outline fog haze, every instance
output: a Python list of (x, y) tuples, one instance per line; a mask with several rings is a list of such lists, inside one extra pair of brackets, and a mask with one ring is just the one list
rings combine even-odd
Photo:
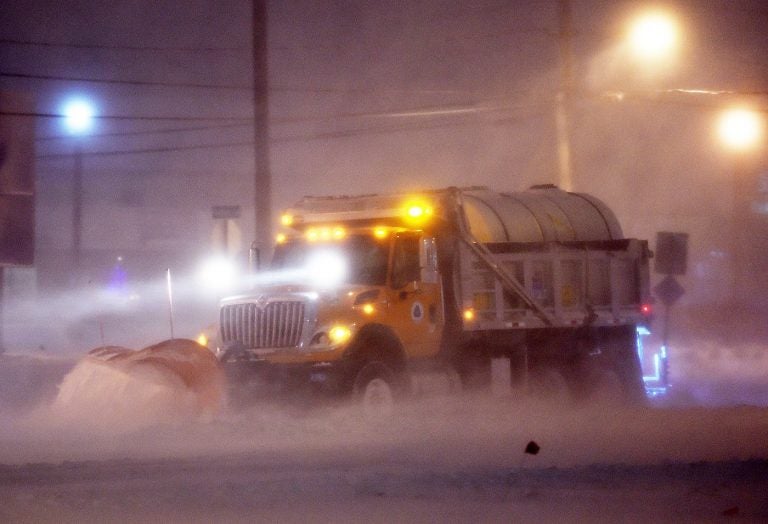
[[(640, 67), (623, 44), (628, 21), (644, 4), (636, 1), (571, 0), (572, 35), (559, 26), (558, 2), (489, 0), (467, 3), (433, 0), (413, 3), (303, 0), (267, 2), (268, 126), (273, 218), (304, 195), (382, 193), (478, 184), (506, 192), (559, 181), (555, 112), (557, 92), (567, 89), (574, 191), (594, 194), (615, 212), (627, 237), (647, 239), (653, 249), (659, 230), (689, 234), (687, 273), (675, 277), (686, 293), (668, 310), (658, 298), (647, 349), (658, 352), (666, 332), (672, 385), (669, 395), (643, 407), (542, 402), (516, 392), (478, 395), (431, 393), (405, 403), (386, 424), (371, 422), (348, 403), (261, 404), (201, 417), (177, 384), (74, 365), (94, 346), (117, 345), (140, 349), (170, 337), (167, 269), (172, 272), (175, 337), (193, 338), (216, 322), (219, 293), (204, 291), (195, 276), (201, 262), (212, 253), (229, 253), (244, 268), (254, 231), (255, 170), (252, 13), (250, 1), (7, 1), (0, 11), (0, 90), (19, 96), (1, 114), (20, 113), (35, 150), (36, 254), (35, 266), (5, 268), (0, 371), (0, 491), (9, 504), (0, 509), (0, 518), (115, 520), (131, 509), (136, 517), (184, 521), (190, 518), (305, 520), (307, 506), (330, 519), (390, 518), (501, 521), (594, 517), (593, 501), (606, 501), (604, 519), (710, 520), (735, 515), (763, 521), (768, 515), (764, 500), (768, 393), (768, 298), (768, 147), (737, 156), (718, 141), (714, 127), (722, 108), (743, 103), (765, 116), (768, 105), (768, 8), (759, 0), (674, 1), (666, 4), (680, 20), (681, 43), (675, 60), (663, 67)], [(92, 101), (98, 118), (84, 136), (71, 136), (62, 123), (62, 104), (75, 94)], [(75, 253), (76, 166), (83, 181), (80, 251)], [(560, 45), (569, 45), (573, 58), (573, 84), (561, 85)], [(239, 206), (239, 216), (214, 218), (213, 206)], [(136, 505), (155, 488), (160, 509)], [(748, 275), (741, 292), (735, 282), (738, 266)], [(523, 452), (531, 440), (542, 446), (537, 456)], [(200, 499), (221, 504), (200, 509)], [(321, 500), (340, 502), (321, 511)], [(653, 272), (652, 287), (665, 276)]]

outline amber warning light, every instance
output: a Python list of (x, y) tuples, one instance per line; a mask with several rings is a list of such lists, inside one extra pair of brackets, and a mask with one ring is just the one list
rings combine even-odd
[(420, 223), (430, 219), (433, 213), (433, 210), (432, 206), (425, 202), (416, 201), (412, 201), (405, 204), (403, 214), (405, 219), (414, 222)]

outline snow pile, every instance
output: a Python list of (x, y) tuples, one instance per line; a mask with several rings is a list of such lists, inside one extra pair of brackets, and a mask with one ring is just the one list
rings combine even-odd
[(166, 423), (175, 423), (193, 419), (198, 412), (196, 395), (187, 388), (178, 376), (161, 368), (150, 366), (126, 368), (93, 358), (86, 357), (64, 378), (57, 397), (46, 413), (51, 423), (82, 432), (118, 433), (140, 429)]

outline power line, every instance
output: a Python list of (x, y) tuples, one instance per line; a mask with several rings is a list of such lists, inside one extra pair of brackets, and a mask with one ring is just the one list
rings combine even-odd
[[(103, 79), (67, 76), (63, 75), (45, 75), (29, 73), (16, 73), (0, 72), (0, 77), (15, 78), (33, 80), (92, 83), (114, 85), (125, 85), (151, 87), (189, 88), (208, 89), (217, 89), (237, 91), (252, 91), (252, 86), (244, 85), (235, 85), (150, 81), (114, 79)], [(446, 89), (434, 89), (426, 88), (422, 89), (362, 88), (312, 87), (270, 86), (268, 90), (275, 93), (310, 93), (333, 94), (381, 94), (392, 93), (403, 94), (418, 93), (422, 94), (449, 95), (466, 94), (466, 91)]]
[(18, 73), (0, 72), (0, 76), (4, 77), (13, 78), (55, 81), (66, 81), (90, 83), (105, 84), (116, 84), (138, 86), (169, 87), (180, 88), (221, 89), (225, 90), (252, 91), (252, 86), (242, 85), (209, 84), (197, 83), (169, 82), (111, 79), (99, 79), (80, 77), (76, 77), (22, 73)]
[(322, 87), (324, 86), (311, 87), (269, 86), (269, 92), (278, 92), (289, 93), (293, 92), (302, 93), (354, 94), (411, 94), (416, 93), (430, 95), (468, 95), (468, 90), (427, 88), (394, 88), (390, 87), (362, 88), (347, 87), (343, 88), (335, 87)]
[(248, 52), (249, 48), (244, 46), (242, 47), (192, 47), (138, 46), (123, 45), (95, 44), (69, 43), (45, 41), (28, 40), (0, 38), (0, 44), (54, 48), (89, 49), (115, 50), (138, 51), (163, 52)]
[[(87, 135), (90, 138), (121, 137), (173, 133), (214, 130), (250, 127), (251, 123), (236, 123), (232, 124), (227, 124), (206, 126), (170, 128), (150, 130), (119, 132), (91, 134)], [(56, 136), (47, 136), (35, 138), (38, 141), (67, 140), (76, 138), (70, 135), (58, 135)]]
[[(369, 127), (349, 130), (324, 132), (308, 134), (280, 136), (271, 138), (271, 142), (289, 142), (309, 140), (320, 140), (338, 138), (352, 138), (360, 135), (369, 134), (384, 134), (413, 131), (419, 131), (455, 127), (461, 127), (471, 125), (471, 122), (461, 121), (456, 121), (452, 122), (447, 122), (431, 124), (419, 124)], [(513, 124), (540, 115), (541, 111), (524, 117), (511, 118), (513, 117), (498, 119), (497, 122), (501, 124)]]
[[(744, 91), (680, 88), (649, 91), (609, 91), (591, 94), (589, 98), (600, 98), (618, 101), (630, 100), (635, 101), (644, 101), (656, 103), (676, 103), (681, 102), (685, 105), (701, 107), (714, 107), (713, 102), (721, 103), (721, 98), (727, 98), (731, 100), (748, 97), (768, 97), (768, 91)], [(689, 102), (689, 100), (696, 100), (696, 102)]]
[[(82, 156), (110, 156), (136, 154), (143, 154), (160, 153), (175, 152), (204, 149), (253, 146), (253, 141), (245, 142), (222, 143), (216, 144), (200, 144), (188, 146), (180, 146), (152, 148), (129, 150), (96, 151), (82, 152)], [(56, 153), (50, 154), (38, 155), (34, 158), (42, 160), (62, 158), (68, 158), (73, 155), (70, 153)]]
[[(462, 116), (485, 113), (490, 113), (532, 108), (542, 104), (533, 104), (517, 105), (489, 105), (435, 106), (421, 107), (381, 112), (355, 112), (305, 117), (274, 118), (270, 122), (274, 124), (294, 124), (370, 118), (376, 119), (387, 118), (421, 118)], [(126, 120), (193, 121), (219, 121), (252, 122), (252, 117), (207, 117), (185, 116), (155, 116), (141, 115), (137, 116), (121, 115), (96, 115), (92, 118), (107, 120)], [(66, 118), (66, 115), (54, 113), (32, 112), (17, 112), (0, 110), (0, 115), (29, 117), (52, 118)]]
[[(253, 118), (235, 117), (205, 117), (183, 116), (153, 116), (141, 115), (137, 116), (119, 115), (96, 115), (91, 118), (106, 120), (128, 120), (151, 121), (232, 121), (251, 122)], [(0, 110), (0, 115), (6, 116), (25, 117), (48, 118), (56, 118), (54, 119), (66, 118), (64, 114), (35, 112), (11, 111)]]
[[(346, 130), (273, 137), (269, 138), (270, 142), (279, 143), (340, 138), (352, 138), (365, 135), (394, 133), (466, 126), (471, 124), (465, 121), (456, 121), (431, 124), (403, 124), (384, 126), (373, 126)], [(109, 156), (177, 152), (194, 150), (236, 147), (254, 147), (254, 141), (235, 142), (210, 144), (199, 144), (187, 146), (175, 146), (139, 149), (103, 151), (82, 151), (83, 156)], [(71, 157), (72, 153), (55, 153), (35, 156), (38, 160), (46, 160)], [(509, 117), (498, 121), (501, 123), (508, 124), (522, 121), (535, 116), (539, 113), (515, 119)]]
[[(389, 111), (375, 112), (358, 112), (340, 113), (333, 115), (324, 115), (313, 117), (293, 117), (272, 119), (271, 123), (282, 124), (293, 124), (331, 121), (336, 120), (361, 119), (395, 119), (418, 118), (451, 117), (457, 117), (489, 113), (496, 113), (526, 109), (537, 108), (546, 102), (536, 102), (520, 105), (503, 104), (487, 105), (484, 101), (476, 104), (431, 106), (410, 108)], [(549, 105), (550, 101), (545, 103)]]
[(768, 96), (768, 91), (744, 91), (722, 90), (700, 89), (687, 89), (677, 88), (675, 89), (669, 89), (657, 91), (658, 93), (663, 94), (699, 95), (718, 96), (722, 95), (735, 96)]
[[(112, 79), (105, 79), (78, 77), (62, 75), (45, 75), (30, 73), (6, 72), (0, 72), (0, 77), (34, 80), (91, 83), (117, 85), (130, 85), (134, 86), (213, 89), (219, 89), (239, 91), (252, 91), (252, 86), (246, 85), (236, 85), (171, 82)], [(428, 88), (420, 89), (370, 88), (343, 88), (318, 86), (318, 87), (269, 86), (269, 92), (293, 93), (355, 94), (412, 93), (446, 95), (466, 94), (465, 91), (446, 89), (432, 89)]]

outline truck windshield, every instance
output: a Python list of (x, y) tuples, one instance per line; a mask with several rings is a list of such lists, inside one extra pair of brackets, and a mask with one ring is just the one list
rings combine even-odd
[(311, 278), (327, 282), (368, 285), (384, 285), (386, 281), (389, 244), (366, 235), (351, 235), (341, 240), (330, 242), (312, 242), (302, 239), (293, 240), (276, 246), (271, 269), (282, 270), (298, 270), (306, 273)]

